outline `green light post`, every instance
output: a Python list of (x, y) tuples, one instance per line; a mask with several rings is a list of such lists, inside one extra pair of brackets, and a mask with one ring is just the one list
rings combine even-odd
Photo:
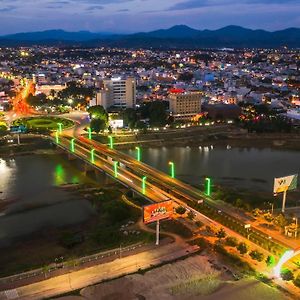
[(109, 143), (110, 149), (113, 149), (113, 137), (112, 136), (108, 136), (109, 140)]
[(59, 144), (59, 133), (57, 130), (55, 133), (56, 144)]
[(70, 148), (71, 152), (75, 152), (75, 139), (73, 138), (70, 143)]
[(118, 161), (114, 161), (114, 175), (116, 179), (118, 176)]
[(91, 157), (91, 161), (94, 165), (95, 161), (95, 149), (91, 149), (90, 153)]
[(209, 196), (211, 195), (211, 179), (207, 177), (206, 179), (205, 177), (205, 193), (208, 197)]
[(139, 147), (135, 147), (135, 148), (137, 152), (137, 159), (140, 163), (141, 159), (141, 148)]
[(142, 192), (145, 196), (146, 190), (146, 182), (147, 178), (145, 175), (142, 179)]
[(171, 177), (174, 178), (175, 178), (175, 167), (174, 162), (169, 162), (170, 168)]
[(63, 125), (62, 123), (57, 123), (58, 127), (59, 134), (61, 134), (62, 133), (62, 129)]
[(92, 138), (92, 131), (91, 127), (89, 127), (87, 128), (88, 132), (88, 137), (90, 141)]

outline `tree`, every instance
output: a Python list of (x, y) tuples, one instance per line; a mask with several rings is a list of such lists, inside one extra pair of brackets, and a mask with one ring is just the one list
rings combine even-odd
[(186, 208), (182, 207), (184, 206), (180, 206), (176, 208), (176, 213), (182, 215), (186, 212)]
[(289, 281), (294, 279), (294, 275), (291, 270), (287, 269), (285, 269), (281, 271), (281, 278), (286, 281)]
[(271, 256), (269, 255), (266, 260), (266, 262), (267, 266), (271, 267), (275, 265), (275, 260), (274, 256)]
[(249, 255), (250, 255), (251, 258), (260, 262), (263, 261), (264, 257), (263, 253), (262, 253), (257, 250), (252, 250), (254, 251), (251, 251)]
[(195, 214), (191, 211), (189, 211), (187, 217), (189, 218), (187, 219), (193, 220), (195, 218)]
[(293, 281), (294, 285), (300, 288), (300, 275), (298, 275)]
[(106, 129), (106, 125), (104, 121), (105, 120), (99, 119), (92, 119), (90, 123), (90, 125), (92, 132), (100, 133), (99, 132)]
[(220, 241), (221, 239), (226, 237), (226, 233), (224, 229), (222, 227), (216, 234), (216, 235), (219, 239)]
[(244, 242), (240, 242), (237, 247), (237, 249), (242, 255), (247, 253), (248, 251), (248, 247)]
[(238, 241), (237, 238), (229, 236), (227, 238), (226, 236), (225, 243), (227, 246), (236, 247), (238, 245)]
[(90, 114), (91, 122), (90, 127), (91, 125), (92, 131), (98, 132), (97, 133), (107, 128), (108, 124), (108, 115), (107, 111), (102, 107), (104, 106), (96, 105), (98, 106), (93, 106), (88, 109), (88, 113)]
[(167, 102), (157, 101), (153, 101), (141, 107), (141, 113), (143, 118), (149, 118), (150, 125), (153, 126), (162, 127), (160, 126), (165, 126), (167, 122), (167, 115), (166, 111), (168, 107), (168, 106)]
[(131, 108), (126, 108), (122, 113), (123, 120), (125, 125), (126, 125), (131, 129), (135, 128), (138, 118), (137, 119), (137, 114), (135, 110)]

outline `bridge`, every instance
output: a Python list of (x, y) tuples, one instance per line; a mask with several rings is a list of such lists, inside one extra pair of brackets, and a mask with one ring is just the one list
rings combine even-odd
[[(70, 134), (62, 134), (53, 137), (52, 141), (59, 147), (71, 155), (83, 160), (91, 167), (99, 170), (144, 197), (154, 202), (160, 202), (169, 199), (210, 220), (234, 231), (276, 255), (281, 256), (290, 246), (285, 244), (281, 241), (269, 236), (261, 230), (252, 226), (251, 229), (245, 227), (246, 223), (240, 218), (218, 204), (211, 198), (207, 196), (199, 190), (172, 177), (119, 151), (78, 134), (75, 137)], [(202, 205), (197, 204), (199, 200), (203, 201)]]

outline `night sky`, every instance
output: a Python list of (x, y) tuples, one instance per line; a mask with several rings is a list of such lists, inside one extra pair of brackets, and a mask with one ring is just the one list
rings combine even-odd
[(229, 25), (238, 25), (254, 29), (276, 30), (291, 27), (300, 27), (300, 0), (181, 0), (0, 0), (0, 35), (18, 32), (37, 31), (49, 29), (64, 29), (70, 31), (87, 30), (95, 32), (104, 32), (127, 33), (167, 28), (177, 24), (184, 24), (197, 29), (216, 29)]

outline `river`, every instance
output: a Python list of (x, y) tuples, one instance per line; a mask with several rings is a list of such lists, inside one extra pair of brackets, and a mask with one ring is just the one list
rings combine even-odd
[[(232, 148), (228, 145), (227, 147), (222, 146), (194, 147), (166, 147), (148, 148), (142, 149), (142, 161), (164, 172), (170, 172), (168, 162), (173, 161), (175, 165), (176, 178), (194, 185), (202, 185), (206, 176), (211, 177), (214, 183), (239, 189), (253, 190), (257, 191), (272, 192), (274, 177), (279, 177), (299, 173), (300, 167), (300, 153), (296, 151), (284, 150), (278, 150), (266, 148), (262, 149), (252, 148)], [(136, 151), (133, 149), (124, 151), (124, 152), (136, 158)]]
[(68, 183), (86, 183), (88, 179), (74, 166), (60, 155), (50, 154), (52, 155), (35, 155), (17, 156), (12, 159), (0, 159), (0, 203), (9, 200), (9, 204), (1, 214), (0, 219), (0, 246), (7, 245), (14, 239), (23, 236), (51, 227), (53, 228), (80, 223), (88, 219), (93, 213), (93, 209), (89, 201), (83, 199), (77, 194), (60, 187), (60, 185)]

